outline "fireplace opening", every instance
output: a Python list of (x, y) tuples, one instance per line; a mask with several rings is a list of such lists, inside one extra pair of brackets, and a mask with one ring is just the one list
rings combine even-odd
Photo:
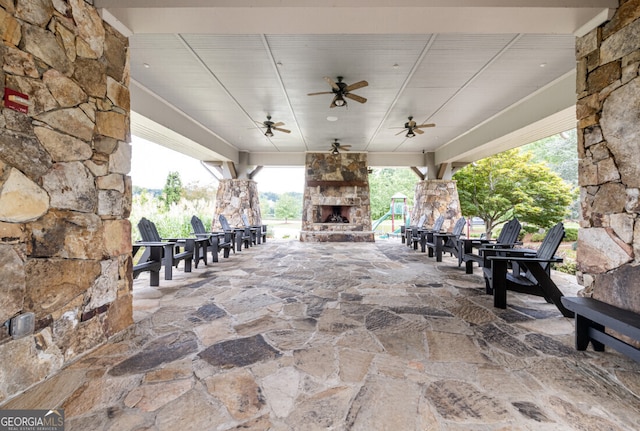
[(349, 223), (349, 219), (348, 217), (350, 209), (350, 206), (332, 205), (334, 206), (321, 206), (321, 217), (320, 219), (322, 223)]

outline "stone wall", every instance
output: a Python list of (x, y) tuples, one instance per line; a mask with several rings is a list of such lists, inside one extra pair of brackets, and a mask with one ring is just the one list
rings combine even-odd
[(443, 230), (451, 231), (455, 223), (461, 216), (461, 210), (459, 198), (457, 190), (456, 181), (450, 180), (425, 180), (417, 183), (415, 187), (414, 196), (414, 206), (411, 212), (410, 219), (411, 223), (417, 223), (420, 218), (423, 214), (427, 215), (425, 226), (432, 226), (437, 218), (442, 215), (445, 219)]
[(577, 105), (579, 165), (579, 178), (581, 189), (582, 216), (578, 247), (579, 280), (585, 288), (582, 293), (621, 307), (640, 312), (640, 223), (639, 219), (640, 205), (640, 4), (638, 0), (620, 0), (620, 6), (612, 20), (579, 39), (576, 46), (578, 76), (577, 81), (578, 101)]
[(0, 118), (0, 302), (0, 326), (16, 315), (29, 312), (35, 313), (35, 333), (15, 340), (9, 335), (5, 326), (0, 327), (0, 403), (54, 373), (67, 363), (93, 348), (132, 323), (132, 300), (131, 228), (128, 219), (131, 201), (129, 126), (129, 104), (127, 51), (128, 41), (103, 22), (93, 7), (81, 0), (30, 1), (0, 0), (0, 32), (3, 42), (0, 46), (0, 97), (4, 100), (5, 88), (27, 94), (30, 103), (27, 114), (7, 108), (3, 103)]
[(250, 180), (236, 179), (234, 180), (221, 180), (217, 190), (213, 229), (218, 231), (222, 228), (218, 220), (219, 215), (224, 215), (231, 226), (244, 226), (241, 217), (243, 213), (247, 215), (251, 225), (262, 225), (258, 190), (256, 181)]
[[(300, 240), (308, 242), (374, 242), (374, 235), (372, 230), (371, 219), (367, 156), (367, 153), (342, 153), (335, 155), (328, 153), (307, 153), (305, 163), (305, 185), (303, 199), (303, 208)], [(323, 218), (326, 213), (326, 207), (343, 207), (342, 214), (348, 219), (348, 223), (327, 223)]]

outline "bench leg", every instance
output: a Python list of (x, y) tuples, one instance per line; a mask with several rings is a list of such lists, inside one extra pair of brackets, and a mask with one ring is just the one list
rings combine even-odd
[[(162, 247), (150, 247), (150, 257), (152, 261), (158, 262), (162, 262), (162, 251), (163, 251)], [(150, 286), (159, 286), (159, 282), (160, 278), (159, 274), (160, 272), (160, 266), (156, 269), (152, 269), (150, 272)]]
[(165, 280), (172, 280), (173, 257), (174, 256), (173, 245), (169, 244), (164, 246), (164, 251), (163, 264), (165, 268)]
[(590, 338), (589, 333), (590, 328), (592, 328), (603, 333), (605, 329), (603, 325), (595, 322), (583, 316), (576, 314), (575, 317), (575, 334), (576, 350), (586, 350), (590, 341), (595, 351), (601, 352), (605, 350), (605, 344)]

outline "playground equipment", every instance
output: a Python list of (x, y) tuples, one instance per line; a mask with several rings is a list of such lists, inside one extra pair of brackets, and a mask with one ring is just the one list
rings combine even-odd
[(381, 223), (391, 217), (392, 226), (391, 227), (391, 231), (395, 233), (395, 222), (396, 216), (402, 216), (403, 223), (406, 223), (407, 215), (407, 208), (406, 204), (407, 198), (404, 194), (400, 193), (395, 193), (391, 198), (391, 202), (390, 207), (388, 212), (384, 214), (381, 218), (375, 221), (372, 226), (372, 230), (376, 230)]

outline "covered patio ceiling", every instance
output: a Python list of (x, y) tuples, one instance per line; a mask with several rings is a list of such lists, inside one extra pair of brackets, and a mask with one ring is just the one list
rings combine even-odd
[[(305, 152), (329, 151), (335, 139), (355, 151), (367, 151), (370, 166), (401, 166), (430, 167), (429, 177), (443, 166), (462, 164), (575, 127), (575, 39), (609, 18), (617, 5), (617, 0), (343, 0), (339, 2), (322, 0), (94, 0), (104, 19), (130, 37), (132, 133), (212, 164), (230, 164), (242, 167), (303, 165)], [(340, 75), (348, 85), (365, 79), (369, 84), (352, 92), (367, 99), (366, 104), (347, 98), (347, 106), (330, 108), (333, 94), (310, 96), (306, 94), (332, 90), (323, 77), (335, 79)], [(411, 139), (402, 128), (410, 115), (419, 123), (436, 123)], [(269, 115), (292, 133), (276, 132), (268, 138), (259, 124)]]

